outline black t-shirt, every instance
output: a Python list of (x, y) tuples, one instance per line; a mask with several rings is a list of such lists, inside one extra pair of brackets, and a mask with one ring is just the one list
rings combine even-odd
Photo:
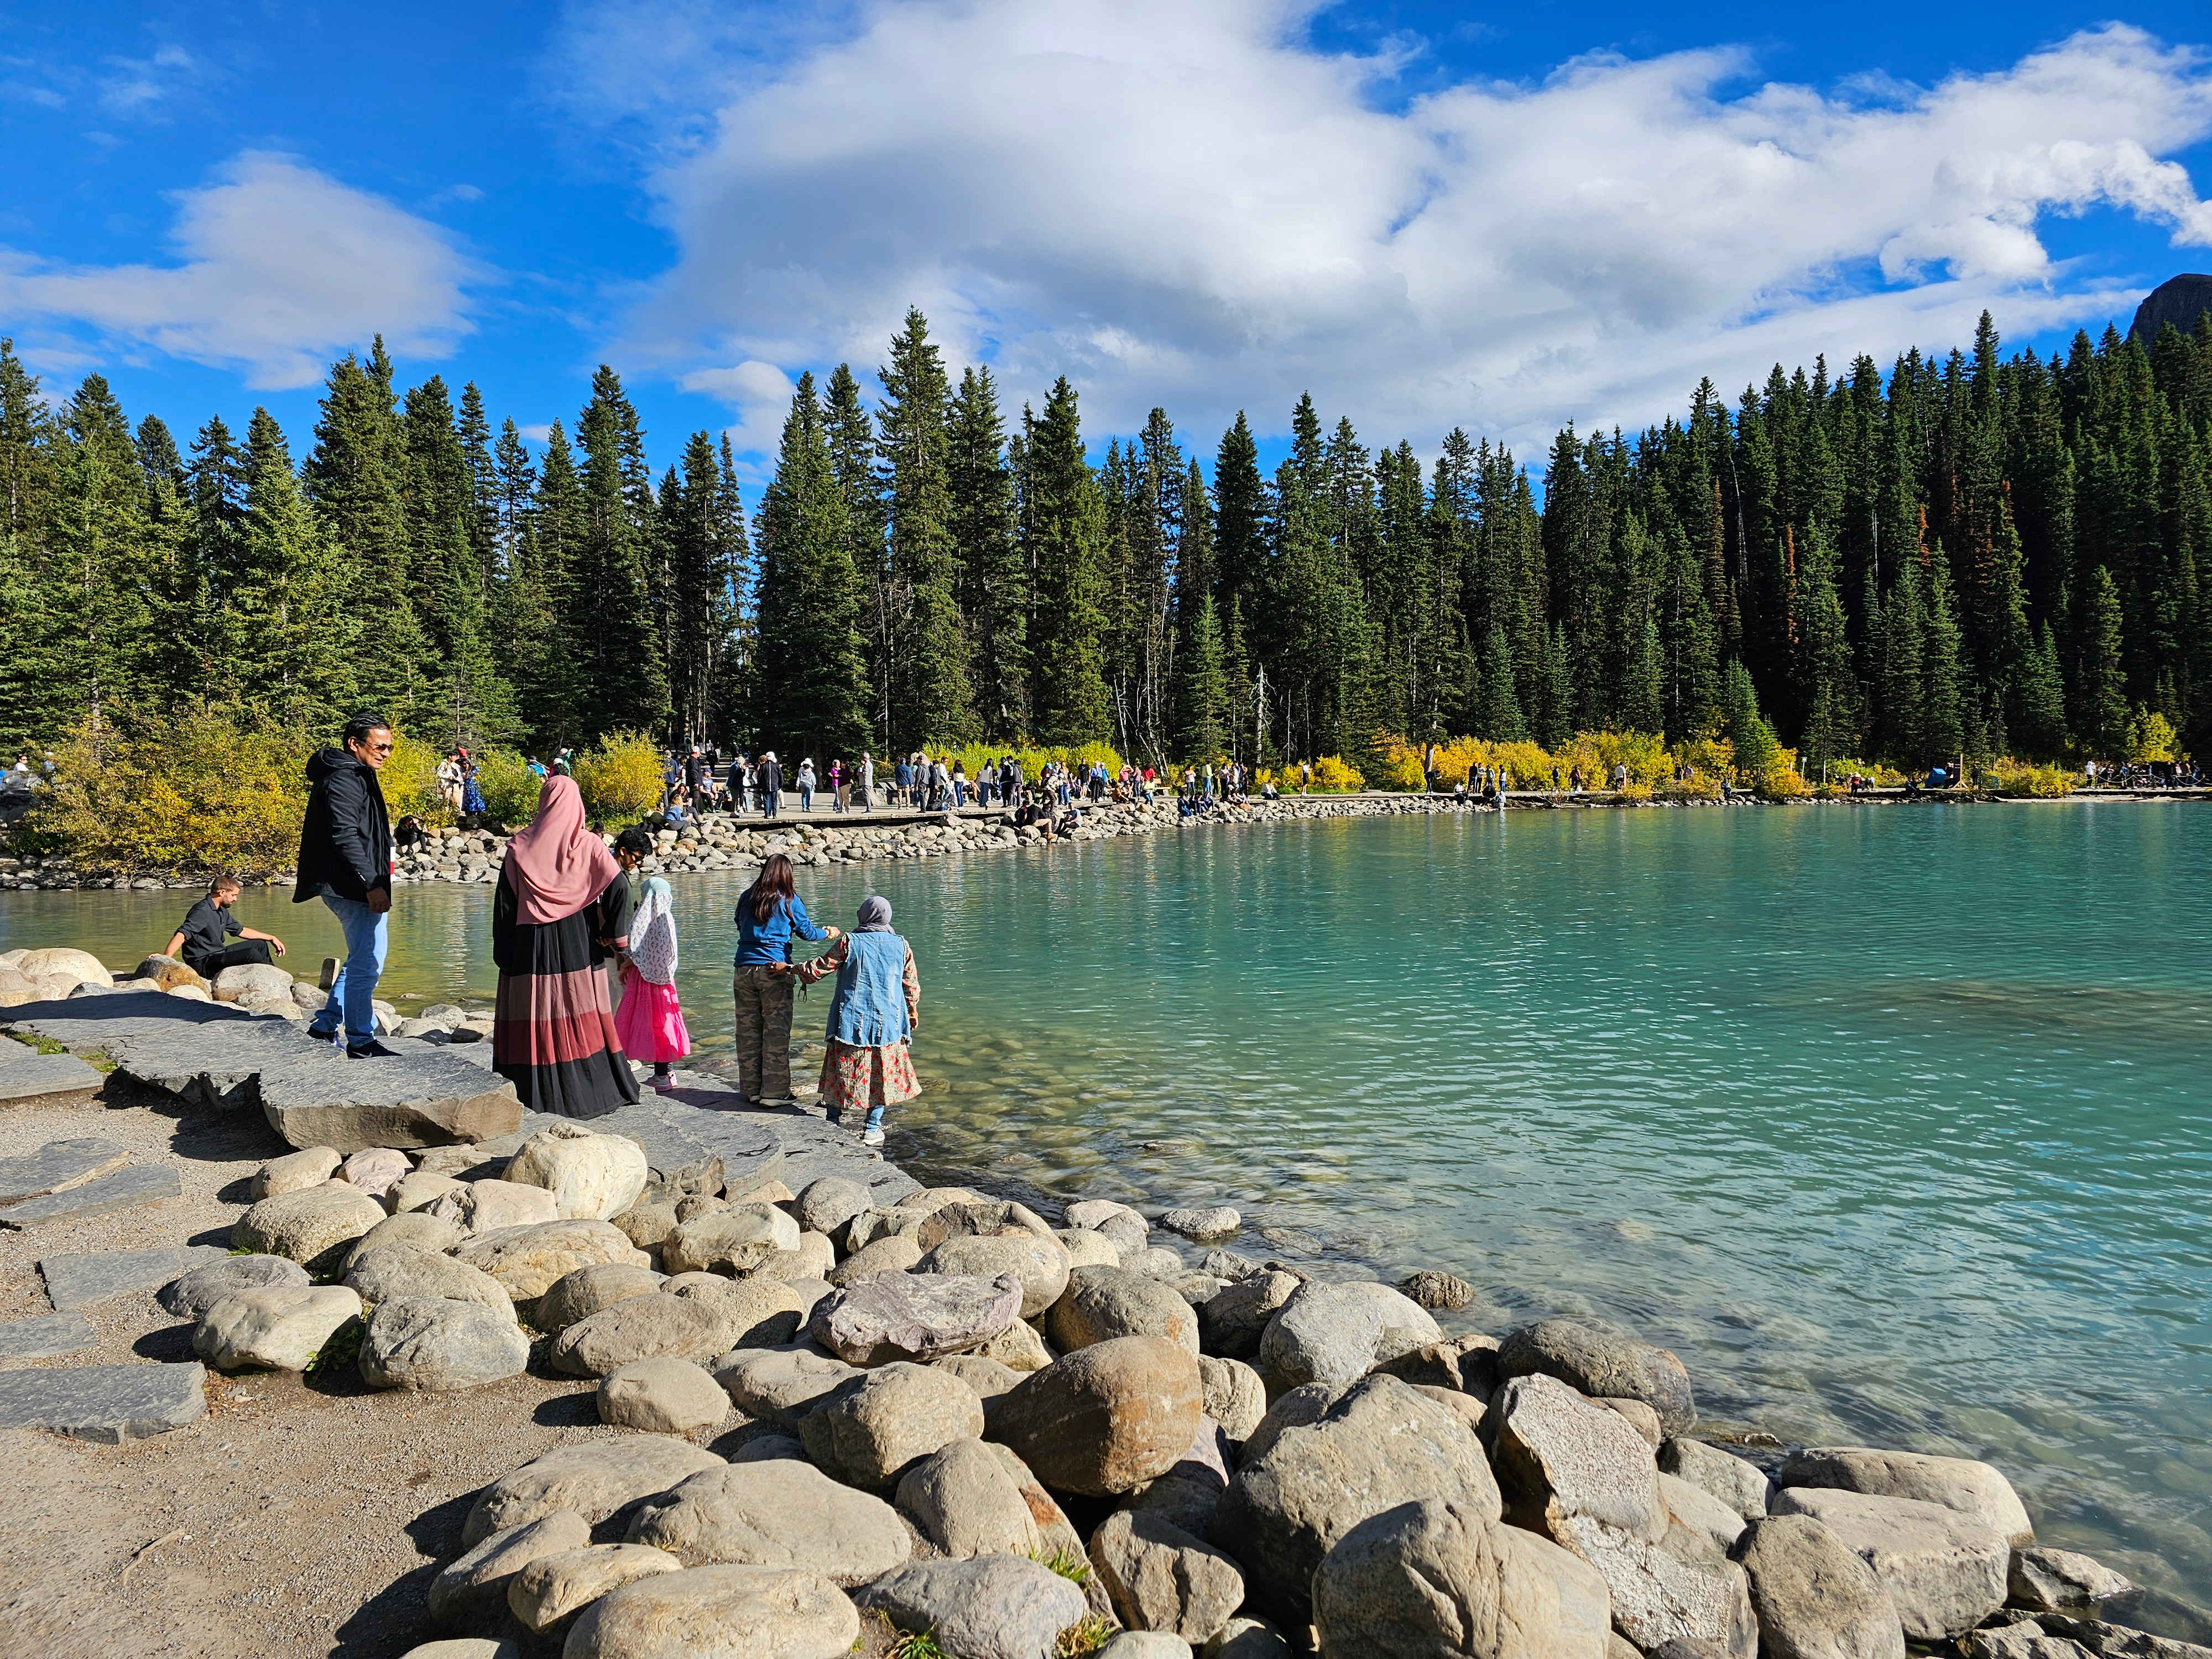
[(211, 897), (203, 897), (189, 912), (180, 929), (184, 936), (183, 952), (186, 965), (197, 968), (199, 960), (224, 948), (228, 937), (242, 935), (243, 927), (230, 909), (217, 907)]

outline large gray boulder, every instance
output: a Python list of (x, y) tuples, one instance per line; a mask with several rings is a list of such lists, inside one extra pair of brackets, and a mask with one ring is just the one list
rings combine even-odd
[(691, 1474), (726, 1467), (720, 1456), (684, 1441), (660, 1436), (643, 1435), (582, 1442), (558, 1448), (498, 1478), (480, 1492), (464, 1525), (463, 1542), (472, 1545), (492, 1533), (559, 1510), (571, 1510), (595, 1526), (650, 1498), (669, 1492)]
[(959, 1378), (911, 1362), (896, 1362), (873, 1370), (838, 1389), (799, 1422), (800, 1437), (814, 1463), (849, 1484), (871, 1490), (890, 1487), (908, 1466), (954, 1441), (981, 1438), (986, 1423), (981, 1397)]
[(1088, 1558), (1122, 1623), (1131, 1630), (1167, 1632), (1195, 1644), (1206, 1640), (1221, 1630), (1244, 1600), (1244, 1578), (1236, 1561), (1158, 1515), (1122, 1510), (1109, 1516), (1091, 1536)]
[(645, 1358), (672, 1357), (705, 1364), (729, 1350), (732, 1322), (714, 1305), (701, 1298), (656, 1295), (624, 1298), (564, 1328), (549, 1348), (548, 1361), (556, 1370), (576, 1376), (603, 1376), (620, 1366)]
[(860, 1616), (851, 1599), (817, 1572), (741, 1565), (714, 1565), (649, 1576), (623, 1585), (582, 1609), (561, 1650), (564, 1659), (838, 1659), (852, 1649), (860, 1633)]
[(427, 1608), (433, 1620), (449, 1627), (496, 1630), (504, 1624), (510, 1582), (523, 1567), (541, 1558), (584, 1547), (590, 1542), (590, 1526), (580, 1516), (569, 1511), (555, 1511), (525, 1523), (486, 1536), (437, 1574), (427, 1593)]
[(683, 1564), (665, 1553), (639, 1544), (585, 1545), (581, 1547), (541, 1556), (525, 1565), (509, 1582), (506, 1598), (509, 1610), (527, 1628), (537, 1633), (546, 1632), (570, 1615), (625, 1584), (647, 1577), (680, 1571)]
[(689, 1273), (675, 1276), (660, 1287), (666, 1295), (699, 1300), (714, 1310), (725, 1322), (729, 1349), (787, 1346), (800, 1337), (812, 1304), (793, 1283), (766, 1276), (765, 1271), (744, 1279), (730, 1279), (715, 1273)]
[(881, 1273), (907, 1273), (919, 1265), (924, 1254), (911, 1234), (891, 1234), (877, 1238), (851, 1253), (826, 1276), (832, 1286), (839, 1286)]
[(977, 1349), (1017, 1321), (1025, 1292), (1018, 1277), (1010, 1273), (991, 1279), (966, 1276), (884, 1273), (850, 1281), (814, 1305), (808, 1326), (815, 1341), (848, 1363), (871, 1366), (902, 1359), (923, 1361), (945, 1354)]
[(1872, 1496), (1838, 1489), (1784, 1487), (1771, 1504), (1772, 1514), (1808, 1516), (1820, 1522), (1871, 1568), (1900, 1617), (1906, 1638), (1933, 1644), (1960, 1636), (2000, 1607), (2005, 1598), (2011, 1547), (1985, 1522), (1947, 1506), (1910, 1498)]
[(552, 1222), (558, 1218), (556, 1200), (549, 1190), (535, 1186), (495, 1177), (461, 1182), (428, 1205), (423, 1212), (452, 1222), (466, 1237)]
[[(1552, 1539), (1592, 1565), (1608, 1586), (1614, 1627), (1646, 1652), (1672, 1641), (1739, 1659), (1753, 1659), (1759, 1638), (1744, 1573), (1702, 1529), (1676, 1524), (1668, 1507), (1650, 1444), (1627, 1417), (1585, 1398), (1549, 1375), (1536, 1373), (1514, 1378), (1495, 1397), (1494, 1461), (1513, 1521)], [(1736, 1517), (1713, 1499), (1709, 1523), (1723, 1528)]]
[(540, 1330), (556, 1333), (620, 1301), (659, 1291), (663, 1277), (647, 1267), (625, 1262), (603, 1262), (575, 1269), (556, 1279), (538, 1300), (532, 1322)]
[(1439, 1340), (1442, 1334), (1430, 1314), (1388, 1285), (1372, 1282), (1313, 1283), (1302, 1285), (1273, 1316), (1263, 1332), (1255, 1364), (1274, 1393), (1315, 1382), (1346, 1389), (1372, 1370), (1378, 1361)]
[(713, 1376), (698, 1364), (673, 1356), (640, 1359), (616, 1367), (601, 1379), (596, 1399), (601, 1422), (650, 1432), (684, 1435), (720, 1425), (729, 1414), (730, 1401)]
[(1000, 1553), (959, 1560), (931, 1560), (909, 1563), (861, 1587), (853, 1598), (865, 1610), (880, 1613), (901, 1631), (933, 1634), (943, 1650), (966, 1659), (1053, 1659), (1060, 1632), (1082, 1620), (1088, 1607), (1081, 1590), (1038, 1563)]
[(393, 1244), (408, 1244), (441, 1255), (449, 1255), (465, 1241), (463, 1232), (449, 1222), (421, 1212), (401, 1212), (388, 1216), (353, 1244), (345, 1259), (347, 1272), (372, 1251)]
[(1503, 1515), (1498, 1489), (1480, 1443), (1455, 1414), (1395, 1378), (1372, 1376), (1310, 1425), (1285, 1430), (1257, 1455), (1248, 1455), (1221, 1500), (1208, 1537), (1242, 1565), (1253, 1601), (1301, 1625), (1310, 1618), (1312, 1576), (1325, 1556), (1354, 1526), (1382, 1510), (1427, 1498), (1454, 1502), (1486, 1520)]
[(224, 1370), (258, 1368), (304, 1372), (337, 1330), (362, 1315), (362, 1300), (352, 1290), (333, 1286), (283, 1287), (237, 1291), (210, 1306), (194, 1333), (194, 1351), (208, 1365)]
[(1430, 1499), (1396, 1504), (1353, 1526), (1324, 1558), (1314, 1577), (1312, 1602), (1323, 1659), (1608, 1659), (1608, 1601), (1605, 1583), (1589, 1565), (1544, 1537), (1503, 1524), (1464, 1503)]
[(2014, 1548), (2008, 1570), (2008, 1605), (2033, 1613), (2079, 1613), (2092, 1610), (2100, 1602), (2134, 1589), (2128, 1578), (2085, 1554), (2048, 1547)]
[(464, 1243), (455, 1254), (459, 1260), (483, 1269), (501, 1283), (516, 1303), (533, 1302), (562, 1276), (578, 1268), (603, 1262), (626, 1262), (643, 1267), (650, 1263), (622, 1231), (606, 1221), (555, 1220), (481, 1234)]
[(1194, 1357), (1200, 1352), (1198, 1322), (1192, 1308), (1171, 1287), (1157, 1279), (1119, 1267), (1084, 1267), (1068, 1273), (1065, 1291), (1051, 1306), (1043, 1321), (1045, 1335), (1063, 1355), (1101, 1341), (1133, 1335), (1160, 1336), (1176, 1341)]
[(781, 1209), (767, 1203), (747, 1203), (695, 1216), (680, 1223), (661, 1244), (663, 1264), (671, 1273), (703, 1270), (739, 1275), (754, 1271), (775, 1252), (798, 1249), (800, 1231), (796, 1221)]
[(1726, 1504), (1747, 1522), (1766, 1516), (1771, 1482), (1755, 1464), (1704, 1442), (1676, 1437), (1663, 1441), (1658, 1449), (1657, 1464), (1661, 1471), (1695, 1485)]
[(1105, 1498), (1129, 1492), (1170, 1470), (1190, 1444), (1202, 1418), (1202, 1392), (1195, 1358), (1178, 1343), (1164, 1336), (1130, 1336), (1093, 1344), (1029, 1375), (1020, 1384), (993, 1402), (988, 1413), (990, 1437), (1011, 1447), (1052, 1489)]
[(1044, 1547), (1038, 1522), (1017, 1480), (994, 1450), (978, 1439), (957, 1439), (915, 1463), (898, 1482), (895, 1506), (927, 1540), (948, 1558), (961, 1559), (1000, 1553), (1034, 1558)]
[(735, 1406), (751, 1418), (793, 1431), (825, 1395), (864, 1373), (805, 1344), (780, 1347), (737, 1350), (718, 1359), (711, 1369), (716, 1380)]
[(693, 1567), (704, 1564), (740, 1564), (780, 1567), (804, 1567), (845, 1585), (872, 1578), (908, 1559), (910, 1536), (890, 1504), (838, 1483), (809, 1464), (787, 1459), (721, 1465), (695, 1474), (641, 1507), (627, 1528), (627, 1540), (661, 1548)]
[(305, 1288), (312, 1282), (306, 1268), (289, 1258), (267, 1254), (228, 1257), (188, 1271), (163, 1287), (158, 1293), (157, 1301), (167, 1311), (181, 1318), (198, 1320), (219, 1301), (237, 1291), (252, 1289)]
[(1821, 1522), (1802, 1515), (1759, 1518), (1748, 1522), (1735, 1557), (1745, 1570), (1758, 1622), (1763, 1659), (1905, 1659), (1905, 1637), (1899, 1615), (1872, 1569)]
[(1217, 1422), (1231, 1441), (1241, 1443), (1247, 1439), (1264, 1417), (1267, 1406), (1264, 1385), (1257, 1372), (1243, 1362), (1201, 1355), (1199, 1361), (1205, 1415)]
[(817, 1178), (799, 1192), (792, 1210), (801, 1229), (833, 1235), (872, 1206), (872, 1195), (865, 1185), (845, 1177), (831, 1176)]
[(1790, 1457), (1778, 1474), (1778, 1485), (1786, 1487), (1833, 1489), (1936, 1504), (1982, 1521), (2015, 1548), (2033, 1543), (2033, 1528), (2023, 1504), (2007, 1479), (1992, 1466), (1979, 1461), (1865, 1448), (1807, 1448)]
[(1399, 1353), (1380, 1362), (1376, 1370), (1418, 1385), (1435, 1386), (1462, 1393), (1486, 1403), (1498, 1387), (1497, 1363), (1498, 1343), (1495, 1338), (1478, 1333), (1445, 1339)]
[(515, 1319), (514, 1304), (503, 1286), (482, 1269), (417, 1245), (397, 1243), (353, 1255), (344, 1282), (368, 1304), (434, 1298), (479, 1303), (501, 1313), (511, 1324)]
[(1059, 1301), (1069, 1287), (1070, 1265), (1068, 1254), (1055, 1238), (1022, 1231), (1000, 1236), (958, 1235), (948, 1237), (927, 1252), (915, 1268), (921, 1273), (963, 1275), (992, 1279), (1011, 1273), (1021, 1281), (1024, 1291), (1019, 1316), (1034, 1319)]
[(282, 1255), (303, 1264), (312, 1273), (333, 1271), (342, 1264), (351, 1245), (386, 1218), (380, 1204), (343, 1182), (327, 1181), (319, 1185), (284, 1193), (255, 1202), (236, 1220), (232, 1231), (232, 1248), (248, 1252)]
[(315, 1146), (264, 1161), (249, 1182), (249, 1197), (255, 1201), (322, 1185), (334, 1178), (343, 1159), (335, 1148)]
[(358, 1358), (362, 1377), (369, 1386), (444, 1393), (477, 1387), (522, 1374), (529, 1362), (530, 1341), (515, 1320), (511, 1304), (500, 1308), (478, 1300), (423, 1297), (380, 1301), (368, 1320)]
[(1202, 1350), (1209, 1354), (1249, 1361), (1255, 1358), (1266, 1328), (1305, 1281), (1292, 1273), (1263, 1269), (1234, 1282), (1198, 1308)]
[(506, 1181), (544, 1188), (553, 1195), (558, 1219), (609, 1219), (628, 1210), (643, 1190), (649, 1173), (644, 1149), (626, 1136), (597, 1133), (580, 1123), (564, 1121), (550, 1125), (523, 1143), (502, 1173)]
[(1664, 1434), (1681, 1436), (1696, 1425), (1696, 1408), (1687, 1372), (1676, 1355), (1614, 1327), (1595, 1321), (1544, 1320), (1511, 1333), (1500, 1345), (1498, 1364), (1501, 1379), (1547, 1374), (1592, 1398), (1617, 1397), (1643, 1401), (1657, 1413)]
[(917, 1228), (914, 1236), (927, 1254), (951, 1238), (960, 1237), (997, 1237), (1024, 1234), (1049, 1239), (1052, 1230), (1039, 1216), (1021, 1203), (1008, 1200), (970, 1200), (933, 1207)]

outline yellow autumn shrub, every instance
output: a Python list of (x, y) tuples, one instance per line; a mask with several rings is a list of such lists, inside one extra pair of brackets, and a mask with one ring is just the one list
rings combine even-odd
[(656, 745), (641, 733), (611, 733), (572, 762), (573, 772), (592, 823), (604, 831), (619, 831), (659, 811), (663, 794), (663, 763)]

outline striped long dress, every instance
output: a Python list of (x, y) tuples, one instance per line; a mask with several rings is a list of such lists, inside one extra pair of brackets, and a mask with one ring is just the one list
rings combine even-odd
[(526, 1109), (577, 1118), (595, 1117), (640, 1099), (638, 1086), (616, 1032), (603, 963), (608, 953), (598, 941), (618, 936), (628, 898), (628, 878), (618, 875), (593, 902), (551, 923), (536, 924), (518, 921), (516, 896), (504, 872), (496, 888), (494, 918), (494, 957), (500, 971), (493, 1031), (494, 1071), (512, 1081)]

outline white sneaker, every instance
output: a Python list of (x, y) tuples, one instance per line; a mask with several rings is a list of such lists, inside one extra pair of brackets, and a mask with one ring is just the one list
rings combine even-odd
[(872, 1147), (884, 1146), (885, 1138), (884, 1132), (880, 1127), (866, 1129), (863, 1137), (864, 1145)]

